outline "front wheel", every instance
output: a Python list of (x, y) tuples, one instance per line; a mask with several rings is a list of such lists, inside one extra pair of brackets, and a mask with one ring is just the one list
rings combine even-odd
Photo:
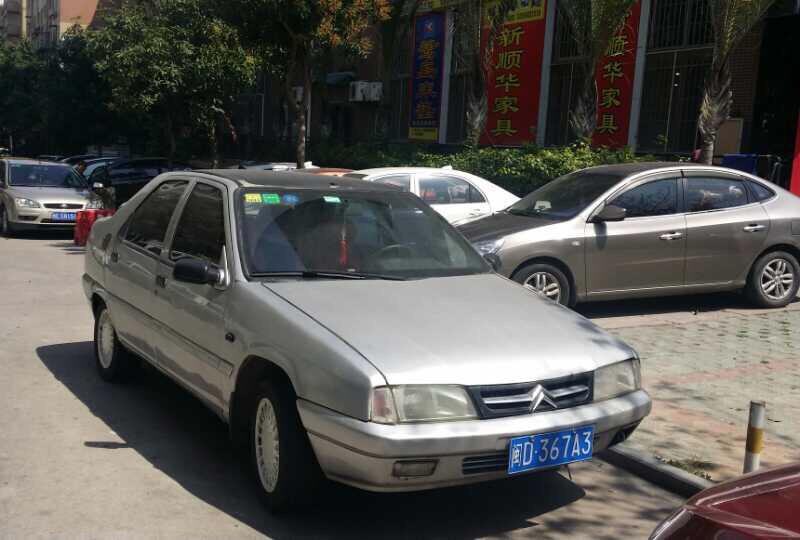
[(514, 274), (513, 279), (525, 287), (548, 299), (563, 305), (569, 305), (571, 300), (571, 290), (569, 281), (563, 271), (553, 265), (545, 263), (534, 263), (524, 267)]
[(747, 296), (757, 307), (770, 308), (778, 308), (786, 306), (796, 298), (800, 281), (800, 266), (794, 256), (788, 252), (774, 251), (764, 255), (755, 262), (751, 270), (746, 287)]
[(8, 213), (4, 205), (0, 205), (0, 235), (7, 237), (11, 237), (14, 233), (13, 226), (9, 219)]
[(261, 498), (273, 512), (282, 511), (311, 501), (315, 491), (321, 487), (322, 474), (298, 414), (294, 396), (291, 391), (270, 381), (263, 381), (253, 402), (250, 427), (250, 448), (251, 460)]

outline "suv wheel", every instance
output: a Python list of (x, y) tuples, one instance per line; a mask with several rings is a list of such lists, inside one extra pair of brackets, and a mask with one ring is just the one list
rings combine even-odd
[(775, 251), (764, 255), (755, 262), (751, 270), (746, 288), (747, 297), (757, 306), (767, 308), (777, 308), (786, 306), (796, 298), (800, 281), (800, 267), (796, 259), (792, 254), (781, 251)]
[(135, 360), (119, 341), (107, 308), (102, 307), (95, 321), (94, 339), (95, 363), (99, 374), (106, 382), (123, 382), (129, 378), (135, 368)]
[(299, 417), (295, 403), (296, 399), (292, 392), (269, 381), (263, 381), (253, 401), (250, 426), (250, 455), (259, 493), (266, 504), (273, 512), (279, 512), (301, 504), (310, 502), (314, 493), (321, 485), (322, 476), (319, 466)]
[(534, 263), (521, 268), (513, 277), (513, 279), (527, 288), (535, 292), (548, 299), (564, 305), (569, 305), (571, 298), (571, 290), (569, 281), (565, 274), (555, 266), (545, 263)]

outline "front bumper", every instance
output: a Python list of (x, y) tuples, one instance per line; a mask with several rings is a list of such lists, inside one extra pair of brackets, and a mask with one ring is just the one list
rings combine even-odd
[(52, 219), (54, 213), (71, 213), (76, 214), (84, 208), (57, 209), (57, 208), (16, 208), (9, 216), (9, 220), (14, 229), (19, 230), (28, 230), (58, 228), (67, 228), (75, 226), (75, 221), (57, 221)]
[[(595, 426), (594, 454), (627, 437), (651, 410), (651, 401), (646, 391), (640, 390), (612, 399), (572, 408), (529, 415), (491, 419), (421, 424), (383, 425), (350, 418), (303, 400), (297, 402), (300, 416), (322, 470), (330, 479), (371, 491), (411, 491), (478, 482), (507, 477), (506, 468), (509, 441), (512, 437), (557, 431), (588, 425)], [(431, 475), (422, 477), (398, 477), (393, 474), (396, 461), (437, 460), (436, 467)]]

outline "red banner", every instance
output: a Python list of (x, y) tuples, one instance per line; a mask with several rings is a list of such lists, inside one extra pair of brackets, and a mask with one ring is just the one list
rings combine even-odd
[[(488, 106), (488, 117), (481, 139), (481, 144), (518, 146), (535, 140), (537, 127), (545, 28), (546, 0), (520, 0), (519, 6), (508, 15), (506, 23), (496, 32), (490, 65), (486, 75)], [(496, 7), (497, 1), (488, 1), (484, 10), (481, 51), (486, 51), (488, 44), (488, 14)]]
[(797, 131), (794, 155), (792, 169), (792, 174), (790, 182), (790, 191), (796, 195), (800, 195), (800, 115), (798, 115)]
[(591, 142), (596, 146), (604, 146), (612, 148), (618, 148), (627, 146), (633, 93), (636, 55), (641, 9), (641, 2), (636, 2), (631, 8), (624, 24), (612, 40), (599, 64), (596, 75), (597, 87), (597, 126)]

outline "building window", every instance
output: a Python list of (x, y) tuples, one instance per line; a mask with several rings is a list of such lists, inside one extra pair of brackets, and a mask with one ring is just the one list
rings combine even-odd
[(696, 147), (696, 122), (706, 74), (710, 67), (713, 49), (713, 32), (707, 0), (654, 0), (651, 13), (638, 139), (638, 150), (662, 153), (689, 153)]
[(574, 142), (576, 138), (569, 125), (569, 113), (575, 104), (580, 90), (580, 86), (587, 68), (586, 60), (581, 54), (578, 43), (570, 26), (565, 16), (557, 11), (556, 13), (554, 43), (551, 65), (549, 97), (545, 137), (545, 144), (550, 145), (563, 145)]

